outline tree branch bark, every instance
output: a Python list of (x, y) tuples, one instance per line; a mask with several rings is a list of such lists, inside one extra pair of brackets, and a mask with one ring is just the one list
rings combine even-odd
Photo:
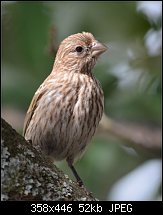
[(2, 187), (1, 200), (48, 200), (59, 201), (63, 200), (74, 201), (85, 201), (87, 200), (92, 201), (97, 200), (85, 188), (79, 187), (76, 182), (72, 182), (69, 178), (65, 176), (63, 172), (58, 169), (51, 161), (40, 152), (37, 151), (30, 143), (26, 142), (24, 138), (15, 131), (5, 120), (1, 119), (2, 131), (2, 135), (1, 146), (2, 150), (1, 161), (1, 173)]
[(161, 129), (151, 129), (147, 127), (140, 125), (128, 124), (117, 122), (111, 119), (104, 114), (100, 123), (99, 129), (98, 130), (97, 135), (108, 137), (113, 136), (121, 140), (122, 140), (121, 143), (128, 146), (133, 148), (137, 151), (151, 157), (161, 157), (161, 151), (162, 133)]

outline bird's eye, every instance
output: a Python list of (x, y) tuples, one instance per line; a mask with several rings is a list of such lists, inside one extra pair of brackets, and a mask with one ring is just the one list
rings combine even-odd
[(77, 51), (75, 52), (81, 53), (83, 51), (83, 47), (79, 46), (77, 46), (75, 50)]

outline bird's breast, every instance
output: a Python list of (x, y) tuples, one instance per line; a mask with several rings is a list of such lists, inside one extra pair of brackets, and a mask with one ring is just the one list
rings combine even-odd
[[(103, 110), (103, 94), (101, 89), (97, 82), (93, 80), (88, 79), (88, 80), (81, 79), (75, 82), (72, 78), (71, 82), (64, 83), (54, 82), (58, 84), (54, 84), (50, 86), (44, 97), (42, 97), (38, 106), (35, 111), (35, 114), (32, 121), (35, 125), (35, 133), (39, 133), (39, 136), (33, 136), (33, 140), (36, 144), (40, 144), (46, 153), (60, 160), (65, 158), (70, 155), (74, 157), (80, 153), (85, 147), (90, 140), (94, 133), (97, 127), (102, 116)], [(41, 115), (39, 111), (40, 107), (42, 110)], [(35, 115), (40, 116), (34, 119)]]

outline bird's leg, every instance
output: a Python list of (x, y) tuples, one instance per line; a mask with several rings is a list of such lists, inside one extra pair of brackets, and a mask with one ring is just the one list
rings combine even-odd
[(85, 189), (87, 195), (88, 195), (93, 198), (94, 198), (91, 192), (87, 191), (87, 190), (84, 185), (83, 182), (79, 176), (76, 170), (72, 164), (73, 163), (71, 163), (67, 161), (67, 162), (73, 173), (77, 181), (77, 182), (81, 188), (82, 187), (84, 189)]
[(76, 179), (78, 184), (80, 185), (78, 186), (83, 186), (84, 185), (82, 181), (74, 167), (69, 161), (68, 164), (72, 171)]

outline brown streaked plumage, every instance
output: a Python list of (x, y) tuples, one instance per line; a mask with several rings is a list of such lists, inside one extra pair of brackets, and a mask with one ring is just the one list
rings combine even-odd
[(66, 159), (75, 176), (80, 184), (82, 184), (81, 180), (73, 166), (74, 161), (82, 155), (85, 149), (95, 132), (103, 113), (103, 105), (104, 103), (103, 92), (98, 82), (91, 72), (99, 55), (106, 51), (107, 48), (96, 40), (91, 33), (82, 32), (82, 33), (74, 34), (63, 40), (59, 47), (51, 74), (50, 74), (40, 86), (36, 92), (33, 98), (26, 115), (23, 134), (27, 140), (31, 140), (33, 145), (36, 147), (40, 147), (44, 152), (55, 160), (59, 160)]

